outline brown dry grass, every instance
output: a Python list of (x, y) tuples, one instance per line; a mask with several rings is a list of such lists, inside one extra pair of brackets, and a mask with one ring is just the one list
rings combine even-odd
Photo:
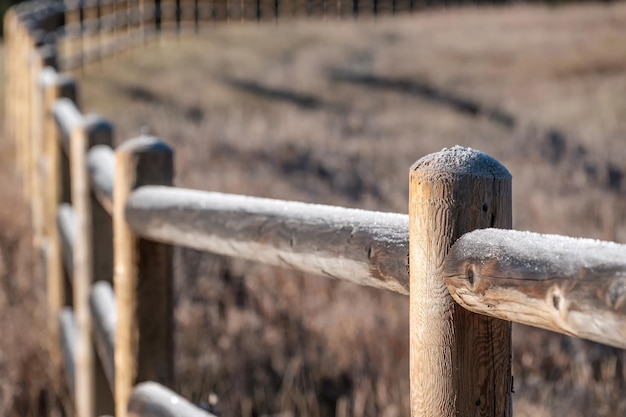
[(45, 325), (45, 284), (41, 275), (34, 268), (32, 243), (28, 205), (24, 200), (13, 160), (14, 148), (4, 140), (0, 144), (0, 182), (3, 186), (3, 195), (0, 206), (0, 335), (0, 415), (9, 417), (16, 416), (40, 416), (45, 410), (58, 409), (54, 403), (60, 388), (51, 381), (59, 381), (51, 375), (55, 372), (51, 369), (47, 352), (47, 330)]
[[(67, 388), (61, 383), (56, 370), (51, 367), (47, 351), (48, 341), (47, 337), (45, 284), (42, 273), (37, 270), (34, 260), (37, 255), (33, 248), (28, 202), (25, 201), (15, 163), (15, 149), (0, 131), (0, 182), (3, 194), (0, 205), (0, 415), (10, 417), (16, 416), (33, 417), (58, 414), (61, 410), (60, 401), (68, 401)], [(0, 117), (5, 109), (4, 93), (5, 84), (0, 82)], [(4, 48), (0, 43), (0, 67), (4, 70)]]
[[(143, 125), (173, 145), (177, 153), (177, 185), (188, 187), (400, 212), (406, 212), (408, 166), (420, 156), (459, 143), (489, 152), (511, 170), (514, 178), (514, 228), (626, 241), (626, 177), (626, 152), (621, 141), (626, 131), (626, 4), (558, 8), (520, 7), (501, 9), (465, 9), (361, 22), (303, 22), (261, 26), (236, 24), (209, 30), (200, 37), (166, 41), (89, 71), (81, 80), (84, 109), (102, 113), (117, 123), (119, 140), (137, 135)], [(180, 249), (177, 262), (177, 365), (179, 392), (199, 402), (213, 392), (219, 396), (224, 415), (408, 416), (408, 339), (407, 300), (401, 296)], [(626, 356), (618, 350), (517, 326), (514, 335), (515, 414), (533, 416), (622, 416), (626, 411), (625, 388)], [(456, 96), (516, 118), (514, 126), (479, 110), (477, 115), (451, 102)]]

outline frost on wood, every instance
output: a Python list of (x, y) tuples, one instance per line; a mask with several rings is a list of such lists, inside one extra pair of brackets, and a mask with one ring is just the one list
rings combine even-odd
[(115, 331), (117, 316), (116, 303), (114, 294), (110, 283), (103, 281), (99, 281), (93, 285), (90, 297), (90, 306), (93, 318), (94, 342), (106, 376), (112, 391), (114, 391), (114, 359)]
[(174, 392), (163, 386), (154, 382), (143, 382), (135, 387), (128, 403), (128, 417), (178, 417), (182, 416), (187, 417), (215, 417), (214, 414), (197, 407), (184, 398)]
[(419, 160), (413, 165), (412, 169), (415, 170), (431, 171), (439, 173), (445, 173), (462, 174), (476, 176), (488, 176), (498, 178), (506, 178), (510, 179), (511, 175), (506, 168), (495, 159), (485, 153), (469, 148), (458, 146), (450, 148), (444, 148), (439, 152), (427, 155)]
[(87, 166), (90, 176), (91, 185), (94, 193), (103, 207), (104, 207), (110, 215), (112, 211), (113, 187), (115, 167), (115, 156), (114, 152), (109, 146), (103, 145), (94, 146), (88, 153), (87, 158)]
[(276, 200), (172, 188), (151, 186), (143, 187), (132, 193), (127, 204), (126, 218), (133, 231), (141, 236), (169, 243), (289, 268), (408, 294), (408, 215), (385, 213)]
[(77, 108), (75, 103), (69, 99), (65, 98), (59, 98), (54, 104), (53, 109), (53, 113), (59, 127), (63, 134), (62, 143), (67, 153), (69, 147), (69, 136), (73, 129), (83, 125), (84, 121), (84, 117)]
[(621, 347), (626, 347), (626, 245), (601, 241), (496, 229), (482, 229), (463, 235), (452, 247), (445, 262), (445, 281), (455, 300), (468, 309), (501, 318), (577, 336)]

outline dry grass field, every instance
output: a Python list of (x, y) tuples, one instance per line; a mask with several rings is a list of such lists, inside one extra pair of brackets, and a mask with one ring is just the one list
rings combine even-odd
[[(457, 9), (359, 22), (283, 22), (276, 25), (233, 24), (207, 29), (198, 36), (167, 39), (89, 69), (80, 79), (83, 109), (104, 115), (116, 123), (118, 143), (147, 129), (175, 147), (177, 186), (406, 213), (409, 166), (422, 155), (457, 144), (481, 149), (501, 161), (513, 174), (514, 228), (626, 242), (626, 12), (626, 3), (556, 8), (520, 6), (494, 9)], [(181, 249), (177, 251), (176, 302), (177, 391), (199, 403), (216, 393), (223, 416), (408, 416), (408, 299), (398, 295)], [(516, 325), (514, 335), (515, 416), (626, 416), (626, 355), (623, 351)], [(0, 209), (2, 283), (21, 282), (13, 291), (26, 291), (24, 267), (29, 241), (23, 237), (28, 228), (17, 191), (9, 190)], [(3, 340), (0, 350), (0, 393), (0, 410), (19, 415), (10, 381), (22, 381), (22, 391), (28, 388), (37, 348), (20, 350)], [(23, 308), (42, 295), (20, 298), (16, 308), (6, 289), (0, 296), (1, 325), (27, 319)], [(6, 144), (2, 150), (1, 179), (11, 180)], [(20, 266), (19, 281), (8, 278)], [(3, 334), (24, 335), (2, 327)]]

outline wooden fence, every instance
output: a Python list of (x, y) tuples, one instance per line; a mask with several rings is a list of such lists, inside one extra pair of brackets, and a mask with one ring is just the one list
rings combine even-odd
[[(67, 44), (76, 34), (81, 40), (80, 59), (103, 56), (105, 50), (129, 48), (128, 38), (147, 39), (154, 2), (97, 1), (97, 24), (90, 21), (93, 11), (83, 3), (31, 2), (14, 7), (4, 16), (7, 90), (6, 136), (14, 141), (25, 194), (31, 203), (34, 244), (41, 258), (40, 268), (46, 279), (51, 366), (64, 367), (78, 416), (85, 417), (114, 413), (118, 416), (211, 416), (164, 387), (173, 385), (172, 245), (180, 245), (390, 290), (410, 296), (410, 344), (411, 412), (413, 416), (511, 416), (511, 321), (519, 322), (615, 346), (626, 348), (626, 245), (505, 230), (511, 227), (511, 176), (501, 164), (481, 152), (457, 146), (419, 159), (409, 171), (409, 215), (392, 214), (173, 188), (173, 149), (155, 137), (141, 136), (112, 149), (114, 125), (96, 115), (84, 115), (79, 109), (76, 80), (57, 69), (77, 61)], [(104, 24), (112, 13), (124, 13), (126, 27)], [(167, 19), (166, 0), (160, 1), (159, 25), (181, 21)], [(99, 39), (98, 53), (86, 54), (87, 35)]]

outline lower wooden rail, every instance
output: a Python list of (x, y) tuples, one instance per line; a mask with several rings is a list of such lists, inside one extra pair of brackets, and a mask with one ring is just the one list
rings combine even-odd
[(114, 360), (115, 338), (115, 328), (117, 319), (116, 310), (116, 302), (112, 287), (109, 282), (99, 281), (94, 284), (90, 296), (90, 304), (93, 321), (94, 342), (105, 374), (112, 392), (114, 392), (115, 380), (115, 367)]
[(87, 165), (91, 183), (91, 187), (96, 197), (104, 209), (111, 215), (113, 203), (113, 189), (115, 162), (115, 155), (111, 147), (104, 145), (100, 145), (92, 147), (87, 156)]
[(128, 417), (215, 417), (215, 415), (194, 405), (181, 396), (157, 383), (151, 382), (146, 382), (138, 385), (132, 392), (128, 405)]
[(74, 214), (73, 210), (70, 204), (64, 203), (58, 207), (57, 216), (57, 225), (59, 232), (60, 242), (62, 247), (61, 251), (66, 272), (69, 277), (73, 277), (73, 251), (75, 231)]
[(76, 353), (76, 345), (78, 337), (78, 333), (74, 314), (71, 308), (66, 307), (61, 310), (59, 315), (60, 339), (61, 350), (63, 357), (63, 362), (66, 376), (71, 393), (74, 394), (75, 390), (75, 379), (76, 365), (75, 361)]

